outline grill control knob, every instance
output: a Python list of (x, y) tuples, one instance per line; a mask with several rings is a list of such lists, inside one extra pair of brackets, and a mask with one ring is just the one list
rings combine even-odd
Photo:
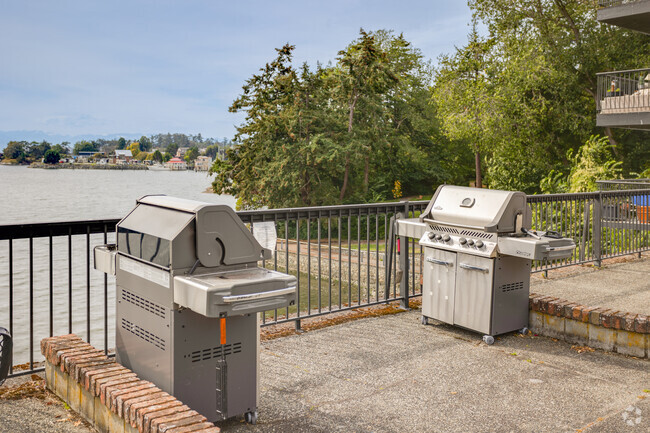
[(467, 244), (468, 240), (467, 242), (467, 239), (463, 238), (460, 238), (459, 241), (460, 244), (463, 245)]
[(435, 235), (433, 232), (429, 232), (428, 234), (428, 238), (432, 240), (434, 239)]
[(470, 239), (468, 241), (468, 245), (471, 246), (475, 245), (474, 244), (474, 240)]
[(451, 238), (450, 237), (447, 233), (446, 236), (445, 234), (443, 238), (442, 238), (444, 242), (449, 242)]
[(443, 237), (439, 234), (436, 234), (435, 237), (436, 240), (440, 241), (442, 238)]
[(482, 248), (484, 245), (484, 243), (480, 240), (479, 239), (476, 243), (476, 247), (478, 248)]

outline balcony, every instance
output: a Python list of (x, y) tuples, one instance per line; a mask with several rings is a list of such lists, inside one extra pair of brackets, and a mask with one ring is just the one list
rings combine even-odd
[(598, 21), (643, 33), (650, 34), (650, 0), (599, 0), (599, 9), (597, 13), (597, 17)]
[(598, 101), (597, 106), (597, 126), (605, 127), (650, 130), (650, 68), (624, 71), (598, 73), (597, 92)]

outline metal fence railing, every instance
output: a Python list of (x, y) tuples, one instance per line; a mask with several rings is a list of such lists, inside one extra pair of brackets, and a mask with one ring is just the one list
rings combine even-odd
[[(298, 276), (298, 301), (293, 307), (262, 313), (263, 326), (293, 321), (299, 328), (302, 319), (397, 300), (408, 306), (408, 299), (421, 295), (421, 249), (416, 239), (403, 239), (396, 249), (388, 248), (392, 239), (391, 218), (399, 213), (403, 217), (416, 217), (425, 208), (427, 201), (248, 211), (237, 212), (254, 233), (261, 223), (274, 225), (278, 236), (273, 257), (262, 265)], [(93, 269), (91, 253), (95, 245), (113, 242), (116, 220), (91, 221), (0, 226), (0, 326), (6, 326), (13, 337), (13, 357), (10, 377), (39, 370), (40, 355), (37, 342), (48, 336), (73, 332), (109, 352), (114, 345), (114, 280)], [(533, 213), (533, 228), (539, 230), (556, 230), (574, 239), (578, 247), (573, 257), (562, 261), (534, 264), (533, 273), (591, 261), (600, 264), (601, 259), (650, 250), (650, 189), (571, 194), (535, 195), (527, 197)], [(388, 250), (394, 251), (391, 258), (385, 255)]]
[(598, 186), (601, 191), (621, 190), (642, 189), (650, 189), (650, 179), (618, 179), (616, 180), (610, 180), (596, 181)]
[(604, 114), (634, 113), (650, 111), (650, 68), (632, 70), (597, 73), (597, 113)]

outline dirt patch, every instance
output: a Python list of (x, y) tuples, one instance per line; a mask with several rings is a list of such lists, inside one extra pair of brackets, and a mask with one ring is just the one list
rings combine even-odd
[(47, 394), (45, 380), (37, 374), (32, 374), (30, 378), (32, 379), (19, 384), (11, 386), (5, 386), (0, 388), (0, 400), (14, 400), (31, 397), (41, 399), (45, 399)]
[[(364, 318), (384, 316), (404, 312), (396, 301), (388, 304), (357, 308), (340, 312), (312, 318), (301, 319), (301, 332), (307, 332), (332, 326)], [(295, 328), (295, 322), (290, 322), (275, 325), (271, 325), (261, 329), (261, 340), (265, 341), (300, 333)], [(414, 299), (409, 302), (410, 309), (418, 309), (421, 305), (420, 299)]]

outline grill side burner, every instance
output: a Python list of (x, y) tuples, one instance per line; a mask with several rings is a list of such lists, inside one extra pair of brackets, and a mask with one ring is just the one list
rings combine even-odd
[(271, 258), (270, 250), (263, 249), (230, 207), (163, 196), (147, 196), (138, 200), (136, 207), (117, 224), (117, 245), (97, 246), (94, 251), (96, 269), (116, 276), (117, 293), (116, 314), (116, 360), (136, 373), (143, 379), (151, 381), (213, 422), (242, 414), (251, 422), (256, 421), (259, 390), (259, 312), (284, 307), (296, 302), (296, 277), (258, 267), (258, 261)]
[(571, 257), (576, 243), (555, 233), (531, 232), (531, 212), (523, 192), (501, 191), (444, 185), (439, 187), (419, 219), (397, 219), (397, 235), (416, 237), (423, 248), (422, 322), (426, 323), (430, 318), (485, 334), (484, 340), (490, 344), (494, 341), (493, 336), (525, 328), (528, 324), (528, 302), (531, 264), (533, 260), (555, 260)]

